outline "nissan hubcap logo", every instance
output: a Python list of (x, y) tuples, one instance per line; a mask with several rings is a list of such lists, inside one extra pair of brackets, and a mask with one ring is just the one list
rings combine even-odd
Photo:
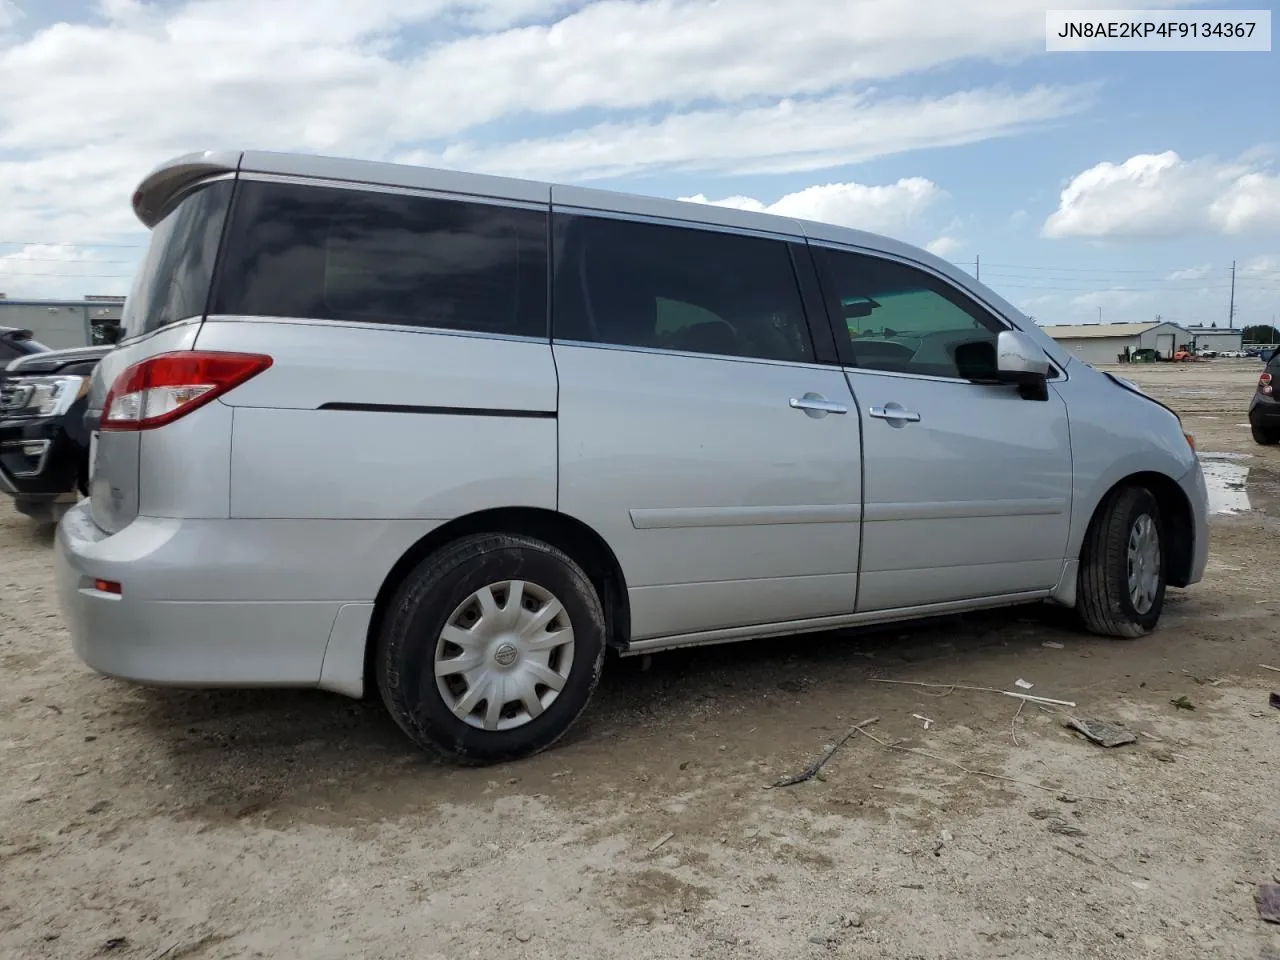
[(505, 667), (513, 664), (517, 660), (518, 652), (514, 645), (510, 643), (503, 643), (496, 650), (494, 656), (495, 661), (500, 665)]

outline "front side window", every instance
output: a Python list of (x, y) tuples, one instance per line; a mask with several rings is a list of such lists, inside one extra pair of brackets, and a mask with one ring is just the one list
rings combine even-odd
[(224, 180), (208, 184), (187, 195), (154, 226), (146, 256), (135, 277), (123, 311), (121, 324), (127, 337), (137, 336), (179, 321), (204, 315), (223, 226), (233, 189), (232, 181)]
[(455, 200), (304, 185), (246, 181), (240, 185), (223, 257), (213, 311), (223, 314), (396, 324), (504, 335), (546, 337), (546, 212)]
[(695, 229), (596, 217), (563, 215), (556, 218), (555, 235), (554, 336), (559, 339), (778, 361), (814, 361), (814, 350), (788, 248), (782, 241)]
[(866, 369), (965, 379), (987, 379), (995, 373), (995, 343), (1001, 327), (996, 320), (943, 281), (915, 267), (873, 256), (819, 248), (814, 251), (829, 288), (829, 308), (833, 314), (842, 363)]

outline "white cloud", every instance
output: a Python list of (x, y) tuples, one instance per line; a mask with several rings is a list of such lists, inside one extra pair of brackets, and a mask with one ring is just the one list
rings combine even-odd
[[(1135, 291), (1123, 289), (1102, 289), (1071, 297), (1068, 302), (1072, 305), (1096, 313), (1100, 306), (1103, 311), (1104, 320), (1109, 310), (1124, 310), (1127, 318), (1132, 309), (1138, 305), (1149, 302), (1152, 298), (1152, 293), (1145, 291)], [(1110, 318), (1119, 321), (1120, 317)]]
[(97, 5), (99, 14), (106, 20), (119, 22), (127, 22), (143, 16), (146, 12), (141, 0), (99, 0)]
[(916, 149), (950, 146), (1015, 134), (1033, 125), (1083, 109), (1091, 102), (1088, 88), (1040, 87), (1021, 93), (985, 90), (967, 91), (938, 98), (877, 100), (852, 94), (813, 100), (785, 100), (770, 106), (725, 107), (670, 114), (658, 120), (605, 123), (575, 132), (494, 146), (460, 143), (439, 151), (413, 151), (400, 157), (405, 161), (543, 179), (590, 179), (666, 169), (759, 173), (811, 171)]
[(1210, 274), (1212, 267), (1208, 264), (1198, 267), (1188, 268), (1175, 271), (1169, 274), (1166, 279), (1172, 281), (1191, 281), (1203, 279)]
[(87, 294), (123, 294), (127, 292), (128, 276), (140, 250), (129, 248), (117, 248), (112, 252), (87, 250), (67, 244), (29, 244), (18, 249), (0, 253), (0, 290), (11, 298), (79, 298)]
[[(1075, 89), (978, 90), (898, 102), (875, 91), (873, 84), (976, 59), (1008, 62), (1043, 50), (1043, 4), (1037, 0), (998, 0), (944, 5), (932, 0), (733, 0), (271, 0), (171, 0), (167, 3), (99, 0), (93, 22), (61, 23), (24, 36), (0, 34), (0, 240), (94, 240), (135, 229), (127, 199), (142, 174), (166, 156), (206, 148), (298, 149), (380, 159), (417, 151), (475, 164), (576, 177), (667, 167), (709, 170), (811, 170), (895, 151), (954, 144), (1012, 133), (1081, 108), (1085, 93)], [(502, 128), (515, 119), (527, 140), (524, 160)], [(1229, 215), (1244, 224), (1257, 214), (1234, 200)], [(1129, 6), (1168, 6), (1172, 0), (1129, 0)], [(0, 23), (17, 8), (0, 0)], [(826, 122), (856, 125), (857, 129), (818, 129)]]
[(1280, 230), (1280, 175), (1239, 162), (1223, 162), (1211, 158), (1185, 160), (1172, 150), (1160, 154), (1138, 154), (1119, 164), (1104, 161), (1077, 175), (1061, 193), (1059, 207), (1046, 221), (1041, 232), (1047, 237), (1135, 238), (1179, 235), (1198, 231), (1236, 234), (1252, 230)]
[(963, 247), (963, 243), (954, 237), (947, 235), (943, 235), (938, 237), (926, 244), (926, 249), (935, 255), (944, 258), (957, 251)]
[(1242, 278), (1260, 278), (1280, 280), (1280, 255), (1261, 255), (1251, 259), (1240, 266), (1238, 272)]
[(855, 183), (834, 183), (810, 187), (784, 196), (770, 204), (746, 196), (733, 196), (713, 201), (701, 194), (680, 199), (835, 224), (883, 234), (903, 235), (913, 227), (921, 215), (947, 195), (934, 182), (923, 178), (907, 178), (890, 185), (872, 186)]
[(1227, 190), (1213, 202), (1210, 211), (1211, 219), (1220, 225), (1221, 231), (1230, 235), (1256, 229), (1280, 229), (1280, 175), (1260, 172), (1250, 172), (1233, 180)]

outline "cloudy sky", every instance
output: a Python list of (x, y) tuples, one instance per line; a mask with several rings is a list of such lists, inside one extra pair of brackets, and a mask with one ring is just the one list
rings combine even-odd
[[(416, 162), (772, 210), (881, 232), (927, 247), (972, 270), (980, 257), (982, 279), (1041, 322), (1164, 319), (1226, 323), (1231, 261), (1237, 261), (1237, 324), (1280, 319), (1280, 54), (1045, 54), (1044, 8), (1101, 7), (1107, 4), (1016, 0), (139, 0), (0, 0), (0, 290), (12, 297), (123, 293), (146, 237), (129, 210), (131, 190), (150, 167), (172, 155), (208, 148), (265, 148)], [(1170, 8), (1179, 0), (1117, 0), (1111, 6)]]

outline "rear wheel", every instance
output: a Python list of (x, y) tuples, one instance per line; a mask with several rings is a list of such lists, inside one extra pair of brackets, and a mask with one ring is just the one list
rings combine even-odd
[(454, 760), (479, 764), (518, 759), (549, 747), (567, 731), (585, 707), (598, 683), (605, 647), (605, 621), (600, 600), (586, 575), (568, 555), (534, 538), (486, 533), (461, 539), (430, 556), (409, 574), (389, 603), (376, 656), (377, 682), (386, 706), (398, 725), (421, 747)]
[(1167, 584), (1163, 531), (1158, 503), (1146, 487), (1132, 486), (1119, 489), (1100, 506), (1091, 523), (1082, 548), (1077, 607), (1086, 630), (1100, 635), (1130, 638), (1146, 635), (1156, 626), (1162, 610)]
[(1259, 445), (1273, 445), (1280, 442), (1280, 429), (1274, 428), (1269, 428), (1256, 424), (1251, 424), (1251, 430), (1253, 438)]

